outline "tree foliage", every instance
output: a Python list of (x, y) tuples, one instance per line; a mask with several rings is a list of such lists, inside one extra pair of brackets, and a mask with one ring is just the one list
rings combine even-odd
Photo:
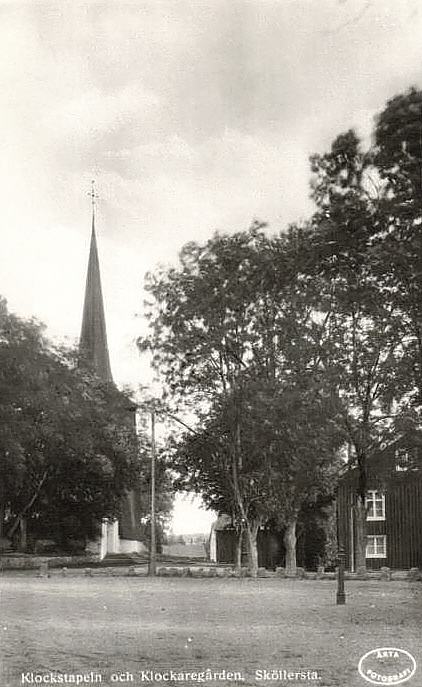
[[(273, 384), (261, 380), (239, 387), (228, 397), (219, 398), (205, 417), (198, 431), (186, 435), (177, 443), (174, 464), (179, 473), (178, 481), (181, 487), (199, 492), (208, 506), (221, 513), (230, 513), (239, 523), (244, 516), (249, 520), (257, 519), (263, 523), (272, 518), (282, 526), (305, 504), (315, 503), (324, 491), (332, 493), (336, 449), (342, 439), (335, 423), (326, 419), (334, 414), (330, 398), (325, 398), (321, 389)], [(238, 475), (233, 475), (233, 454), (237, 440), (240, 458), (237, 464)], [(236, 488), (241, 492), (242, 510), (236, 497)]]
[(376, 119), (375, 130), (375, 162), (384, 183), (383, 206), (383, 211), (389, 213), (391, 218), (396, 224), (410, 222), (420, 217), (422, 212), (422, 91), (412, 87), (406, 93), (400, 94), (388, 101), (386, 107)]
[(420, 267), (421, 183), (421, 93), (412, 88), (408, 93), (393, 98), (376, 120), (374, 135), (375, 147), (364, 152), (354, 131), (336, 137), (329, 153), (311, 158), (313, 174), (313, 196), (318, 208), (312, 220), (313, 232), (310, 248), (316, 259), (308, 261), (312, 270), (320, 275), (331, 298), (331, 335), (326, 359), (338, 388), (342, 411), (339, 417), (348, 435), (351, 462), (359, 468), (357, 515), (361, 532), (358, 564), (365, 565), (364, 539), (366, 478), (368, 463), (382, 444), (388, 441), (421, 397), (421, 271)]
[(368, 176), (372, 171), (371, 155), (360, 153), (359, 142), (354, 132), (350, 131), (334, 140), (330, 153), (312, 158), (314, 198), (318, 208), (313, 218), (313, 233), (308, 250), (315, 250), (311, 271), (320, 275), (320, 293), (325, 294), (320, 305), (329, 320), (329, 334), (326, 338), (323, 364), (327, 372), (326, 378), (338, 391), (340, 412), (339, 416), (361, 471), (360, 492), (362, 499), (366, 491), (366, 464), (368, 456), (381, 441), (382, 433), (388, 428), (392, 414), (397, 412), (398, 403), (407, 389), (407, 380), (398, 374), (404, 358), (402, 313), (395, 300), (384, 298), (377, 259), (373, 249), (374, 240), (378, 240), (377, 201), (368, 191)]
[(118, 516), (122, 496), (140, 477), (140, 450), (134, 430), (133, 417), (133, 403), (129, 397), (77, 365), (77, 355), (51, 346), (44, 334), (43, 327), (34, 320), (25, 320), (9, 313), (2, 300), (0, 318), (0, 450), (2, 454), (0, 477), (0, 490), (6, 536), (13, 536), (23, 518), (28, 522), (28, 536), (54, 538), (63, 546), (72, 538), (84, 539), (95, 534), (101, 518)]
[(403, 340), (406, 345), (407, 370), (414, 403), (421, 405), (422, 392), (422, 205), (422, 91), (412, 88), (405, 93), (398, 95), (388, 102), (385, 109), (376, 120), (375, 131), (375, 149), (374, 160), (383, 183), (383, 191), (377, 214), (380, 237), (373, 247), (374, 258), (379, 266), (379, 273), (384, 287), (383, 296), (400, 308), (402, 318)]
[[(290, 428), (280, 433), (280, 418), (287, 414), (286, 404), (294, 389), (304, 385), (309, 396), (319, 385), (321, 345), (325, 334), (326, 321), (314, 315), (315, 296), (305, 276), (301, 279), (297, 269), (305, 233), (293, 227), (287, 235), (268, 237), (260, 225), (254, 225), (250, 231), (228, 236), (216, 235), (203, 246), (190, 244), (182, 251), (180, 269), (173, 268), (149, 279), (148, 287), (154, 299), (150, 307), (151, 336), (139, 342), (142, 349), (149, 348), (154, 352), (154, 361), (167, 383), (169, 394), (195, 403), (200, 424), (196, 435), (187, 440), (184, 452), (184, 472), (190, 486), (200, 490), (208, 503), (220, 511), (229, 509), (237, 521), (243, 523), (249, 540), (250, 555), (256, 557), (256, 530), (277, 512), (280, 520), (297, 517), (297, 508), (290, 506), (293, 498), (299, 503), (306, 489), (296, 479), (291, 493), (284, 492), (280, 474), (296, 462), (296, 476), (307, 474), (315, 489), (323, 490), (326, 486), (321, 474), (310, 468), (309, 455), (299, 437), (308, 436), (308, 447), (314, 446), (307, 433), (312, 421), (311, 407), (305, 403), (305, 391), (294, 412), (302, 408), (301, 429), (293, 416)], [(296, 441), (302, 448), (294, 453), (287, 432), (296, 433)], [(313, 449), (311, 463), (316, 466), (320, 457)], [(324, 413), (324, 427), (317, 428), (322, 437), (329, 416)], [(329, 457), (333, 461), (334, 443), (330, 444)], [(321, 439), (320, 454), (326, 458)]]

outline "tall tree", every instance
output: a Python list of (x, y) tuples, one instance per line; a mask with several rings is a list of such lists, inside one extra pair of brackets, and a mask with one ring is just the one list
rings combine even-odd
[(319, 373), (320, 349), (326, 322), (315, 317), (307, 278), (298, 279), (296, 262), (300, 257), (303, 240), (302, 231), (292, 229), (288, 234), (272, 238), (267, 237), (260, 226), (255, 225), (250, 231), (230, 236), (216, 236), (203, 247), (190, 243), (182, 252), (180, 270), (172, 269), (149, 279), (149, 288), (155, 300), (151, 305), (150, 316), (152, 328), (151, 336), (139, 342), (142, 349), (149, 348), (153, 351), (155, 363), (167, 381), (169, 393), (195, 401), (196, 408), (214, 409), (214, 422), (229, 426), (230, 431), (224, 431), (225, 443), (223, 464), (224, 478), (220, 483), (221, 497), (244, 525), (248, 541), (252, 569), (256, 571), (256, 535), (267, 511), (261, 498), (259, 512), (256, 491), (259, 480), (253, 476), (254, 491), (250, 493), (250, 481), (244, 478), (244, 473), (259, 472), (265, 481), (266, 467), (261, 461), (263, 453), (257, 450), (246, 457), (249, 447), (258, 444), (246, 440), (250, 431), (242, 420), (245, 415), (244, 399), (259, 405), (259, 398), (251, 399), (251, 383), (257, 383), (281, 390), (293, 380)]
[(0, 317), (0, 448), (2, 455), (0, 471), (0, 491), (3, 511), (2, 526), (6, 520), (5, 536), (12, 537), (28, 522), (29, 535), (55, 538), (63, 546), (71, 538), (86, 539), (94, 534), (102, 517), (114, 517), (119, 514), (120, 498), (140, 475), (141, 453), (129, 417), (132, 400), (126, 395), (78, 367), (76, 354), (53, 347), (46, 338), (42, 326), (35, 321), (22, 319), (8, 312), (6, 305), (2, 300)]
[(412, 89), (391, 99), (375, 121), (375, 146), (374, 163), (377, 167), (382, 184), (382, 196), (378, 208), (377, 218), (381, 236), (372, 249), (373, 259), (379, 267), (379, 273), (384, 285), (384, 297), (395, 303), (402, 313), (403, 339), (406, 345), (407, 368), (413, 403), (420, 406), (422, 399), (422, 90)]
[(357, 566), (365, 566), (365, 502), (368, 461), (390, 431), (392, 421), (399, 411), (407, 389), (406, 375), (399, 373), (404, 371), (405, 345), (403, 341), (402, 313), (396, 301), (388, 297), (381, 276), (381, 266), (373, 247), (380, 239), (382, 232), (379, 222), (380, 186), (373, 181), (377, 178), (372, 156), (361, 152), (359, 142), (354, 132), (350, 131), (334, 140), (330, 152), (322, 156), (314, 156), (311, 161), (314, 174), (313, 194), (318, 210), (313, 219), (315, 231), (309, 246), (315, 255), (314, 269), (325, 281), (325, 303), (330, 302), (330, 337), (324, 353), (324, 365), (339, 399), (339, 420), (352, 448), (349, 459), (358, 467), (359, 476), (355, 506), (358, 529)]

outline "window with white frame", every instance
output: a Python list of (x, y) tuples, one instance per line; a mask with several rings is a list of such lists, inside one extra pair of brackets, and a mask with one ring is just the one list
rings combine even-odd
[(366, 558), (386, 558), (386, 535), (367, 535), (366, 554)]
[(367, 520), (385, 520), (385, 494), (375, 490), (371, 490), (367, 492), (366, 500), (366, 504)]

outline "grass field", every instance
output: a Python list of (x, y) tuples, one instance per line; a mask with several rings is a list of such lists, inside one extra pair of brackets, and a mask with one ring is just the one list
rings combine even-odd
[[(104, 574), (88, 577), (75, 573), (63, 579), (57, 571), (51, 578), (36, 578), (34, 574), (11, 574), (0, 577), (1, 603), (1, 644), (0, 685), (4, 687), (32, 684), (50, 684), (50, 673), (86, 674), (92, 682), (101, 673), (103, 685), (119, 684), (148, 685), (144, 671), (151, 670), (161, 674), (168, 670), (179, 672), (212, 670), (220, 673), (221, 680), (204, 683), (212, 687), (234, 683), (224, 678), (223, 671), (240, 672), (245, 686), (298, 685), (317, 685), (321, 687), (356, 687), (369, 684), (356, 672), (360, 657), (372, 648), (397, 647), (411, 651), (420, 668), (406, 685), (422, 686), (422, 584), (403, 581), (346, 582), (346, 606), (335, 606), (336, 583), (328, 580), (147, 578), (122, 576), (121, 571), (109, 576)], [(319, 680), (309, 680), (300, 676), (289, 680), (257, 680), (255, 670), (318, 671)], [(160, 676), (150, 684), (172, 684), (160, 681)]]

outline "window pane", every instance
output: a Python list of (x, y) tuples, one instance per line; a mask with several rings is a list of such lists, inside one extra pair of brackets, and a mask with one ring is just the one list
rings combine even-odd
[(376, 536), (375, 539), (375, 552), (379, 555), (385, 555), (386, 551), (385, 542), (385, 536)]
[(367, 519), (385, 519), (385, 499), (383, 494), (374, 490), (369, 491), (366, 499), (367, 515)]
[(386, 558), (386, 535), (370, 535), (367, 537), (366, 556), (368, 558)]
[(372, 537), (371, 539), (370, 537), (367, 545), (366, 554), (367, 557), (373, 556), (375, 553), (375, 547), (374, 538)]

